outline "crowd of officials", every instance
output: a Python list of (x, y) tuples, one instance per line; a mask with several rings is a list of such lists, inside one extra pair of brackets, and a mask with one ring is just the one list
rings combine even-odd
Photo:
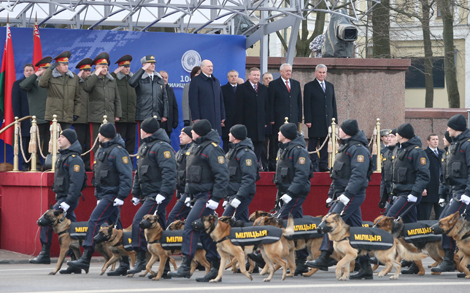
[[(66, 216), (73, 221), (87, 166), (80, 156), (83, 146), (78, 129), (69, 128), (87, 114), (90, 142), (96, 136), (99, 142), (93, 164), (93, 183), (97, 204), (89, 219), (82, 258), (68, 262), (68, 268), (60, 272), (64, 274), (88, 272), (95, 244), (93, 239), (102, 224), (108, 222), (120, 227), (119, 208), (131, 193), (133, 205), (141, 205), (132, 222), (132, 247), (137, 253), (137, 263), (131, 268), (127, 257), (121, 257), (119, 269), (107, 275), (135, 274), (145, 269), (147, 245), (143, 230), (139, 225), (144, 215), (156, 213), (163, 230), (175, 219), (185, 219), (182, 248), (182, 263), (177, 271), (170, 272), (169, 262), (165, 266), (164, 278), (190, 278), (190, 266), (199, 241), (205, 250), (212, 269), (197, 282), (207, 282), (215, 278), (221, 264), (215, 243), (208, 234), (193, 227), (192, 221), (213, 213), (221, 203), (224, 208), (224, 215), (248, 222), (248, 207), (256, 193), (256, 185), (260, 170), (271, 169), (275, 171), (273, 180), (278, 190), (275, 205), (275, 216), (285, 220), (290, 213), (295, 219), (303, 217), (302, 206), (311, 189), (311, 179), (316, 171), (329, 171), (332, 181), (327, 202), (333, 212), (341, 213), (344, 221), (351, 226), (362, 226), (361, 204), (365, 201), (367, 187), (374, 168), (365, 134), (354, 119), (343, 120), (339, 128), (340, 145), (332, 170), (328, 169), (326, 151), (310, 156), (308, 150), (315, 150), (326, 139), (328, 122), (337, 115), (333, 85), (325, 80), (327, 73), (326, 65), (318, 65), (315, 71), (316, 78), (305, 85), (303, 109), (299, 82), (291, 79), (292, 67), (286, 63), (280, 67), (280, 78), (273, 80), (267, 73), (262, 77), (258, 68), (250, 68), (247, 82), (239, 83), (236, 71), (228, 72), (228, 84), (221, 87), (219, 81), (212, 75), (213, 65), (208, 59), (192, 72), (192, 79), (183, 96), (184, 127), (179, 135), (181, 146), (176, 155), (170, 144), (169, 134), (179, 120), (170, 114), (168, 76), (165, 71), (156, 72), (154, 56), (146, 56), (141, 59), (143, 67), (133, 74), (128, 71), (132, 56), (126, 55), (117, 61), (119, 66), (112, 75), (108, 73), (109, 57), (105, 52), (93, 59), (83, 60), (76, 66), (81, 70), (77, 76), (66, 69), (70, 52), (65, 52), (55, 58), (57, 62), (45, 70), (39, 63), (39, 88), (45, 88), (45, 121), (50, 121), (50, 111), (62, 111), (58, 117), (63, 129), (59, 139), (60, 154), (57, 161), (53, 188), (57, 201), (54, 208), (66, 211)], [(407, 223), (429, 218), (433, 207), (437, 217), (447, 216), (456, 211), (462, 212), (470, 202), (469, 168), (470, 164), (470, 133), (464, 116), (457, 115), (449, 119), (445, 143), (449, 150), (438, 150), (438, 136), (432, 133), (427, 139), (429, 147), (423, 151), (420, 138), (416, 136), (412, 125), (405, 123), (392, 130), (385, 130), (380, 134), (384, 145), (381, 155), (383, 164), (380, 207), (388, 217), (401, 218)], [(330, 257), (333, 252), (333, 245), (325, 234), (319, 258), (307, 262), (308, 249), (297, 250), (295, 276), (305, 272), (311, 267), (325, 270), (334, 263)], [(455, 271), (454, 257), (455, 242), (444, 234), (442, 243), (446, 256), (433, 272)], [(48, 227), (41, 227), (42, 252), (30, 263), (50, 263), (50, 245), (53, 231)], [(136, 129), (135, 121), (139, 122), (137, 165), (134, 175), (126, 135)], [(372, 279), (369, 256), (358, 257), (358, 272), (350, 279)], [(302, 111), (309, 131), (309, 147), (297, 129), (302, 119)], [(249, 255), (259, 266), (263, 266), (263, 258), (258, 251)], [(176, 190), (178, 200), (167, 217), (166, 210)], [(110, 122), (102, 125), (94, 116), (108, 115)], [(417, 273), (415, 265), (411, 264), (403, 273)], [(88, 98), (88, 111), (82, 111), (84, 95)], [(126, 110), (128, 121), (122, 122)], [(89, 70), (93, 64), (95, 68), (94, 74)], [(284, 123), (287, 116), (291, 123)]]

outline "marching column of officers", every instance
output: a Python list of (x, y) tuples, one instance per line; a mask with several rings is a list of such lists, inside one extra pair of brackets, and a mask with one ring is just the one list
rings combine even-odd
[[(302, 205), (311, 188), (310, 181), (315, 170), (327, 170), (322, 155), (309, 158), (304, 138), (296, 129), (301, 115), (300, 85), (290, 78), (293, 69), (288, 63), (281, 66), (281, 77), (269, 86), (267, 98), (259, 96), (267, 91), (260, 83), (259, 69), (251, 69), (245, 84), (231, 85), (237, 97), (237, 115), (242, 116), (250, 110), (264, 128), (238, 124), (244, 117), (235, 118), (228, 134), (229, 147), (226, 155), (220, 144), (221, 127), (228, 127), (229, 119), (223, 111), (223, 101), (214, 104), (206, 97), (207, 86), (220, 85), (212, 74), (213, 66), (207, 59), (201, 65), (201, 75), (197, 70), (189, 88), (190, 115), (180, 135), (181, 148), (176, 155), (171, 147), (168, 128), (175, 125), (168, 118), (168, 88), (164, 81), (165, 72), (156, 73), (154, 56), (144, 56), (141, 61), (143, 67), (133, 74), (128, 70), (132, 56), (127, 55), (118, 60), (118, 69), (112, 74), (108, 74), (109, 55), (103, 52), (94, 59), (84, 59), (78, 64), (79, 76), (68, 71), (69, 51), (55, 57), (56, 63), (49, 67), (50, 56), (37, 64), (41, 69), (21, 82), (20, 86), (40, 98), (45, 99), (44, 120), (50, 122), (52, 113), (57, 114), (63, 128), (59, 140), (60, 153), (56, 165), (54, 188), (57, 202), (54, 208), (64, 210), (70, 220), (75, 221), (74, 210), (77, 206), (81, 190), (86, 186), (86, 167), (80, 156), (83, 147), (98, 137), (99, 149), (90, 159), (93, 165), (96, 206), (90, 217), (82, 258), (68, 262), (69, 267), (60, 273), (80, 273), (82, 269), (88, 271), (94, 248), (93, 237), (104, 222), (120, 227), (120, 207), (131, 192), (133, 205), (141, 205), (133, 220), (132, 245), (138, 256), (135, 267), (131, 269), (127, 258), (122, 258), (119, 268), (107, 275), (122, 275), (137, 273), (145, 269), (147, 245), (142, 230), (138, 225), (144, 215), (157, 212), (162, 229), (175, 219), (185, 219), (182, 249), (183, 261), (177, 272), (171, 272), (167, 262), (164, 277), (189, 277), (190, 264), (200, 240), (212, 269), (196, 281), (207, 282), (216, 277), (221, 262), (214, 241), (204, 232), (194, 230), (190, 222), (213, 212), (223, 200), (224, 215), (234, 215), (235, 219), (247, 221), (249, 205), (255, 195), (259, 169), (264, 169), (262, 155), (268, 137), (275, 167), (274, 182), (278, 189), (275, 206), (277, 217), (285, 219), (291, 213), (296, 219), (303, 216)], [(419, 214), (427, 214), (429, 205), (420, 209), (420, 203), (430, 192), (430, 159), (410, 124), (405, 122), (386, 136), (394, 138), (382, 149), (383, 166), (380, 208), (386, 208), (385, 215), (408, 222), (416, 222)], [(365, 191), (374, 168), (364, 132), (360, 130), (356, 120), (349, 119), (341, 123), (339, 130), (341, 145), (330, 173), (332, 182), (327, 201), (331, 211), (341, 213), (346, 223), (352, 226), (360, 226), (362, 221), (360, 205), (365, 201)], [(457, 115), (449, 119), (446, 140), (449, 144), (440, 169), (439, 204), (448, 204), (440, 214), (441, 218), (458, 211), (462, 213), (470, 202), (470, 133), (464, 116)], [(307, 122), (310, 129), (337, 116), (333, 85), (325, 81), (327, 67), (318, 65), (315, 72), (316, 79), (308, 84), (312, 110), (319, 99), (326, 110), (317, 122), (318, 115), (312, 115)], [(325, 270), (331, 265), (332, 244), (325, 234), (320, 257), (307, 263), (307, 250), (297, 251), (296, 275), (306, 271), (308, 266)], [(443, 235), (442, 242), (445, 253), (444, 261), (432, 271), (439, 272), (456, 270), (453, 258), (456, 242)], [(52, 231), (41, 227), (42, 252), (30, 263), (50, 263), (50, 246)], [(136, 121), (140, 122), (140, 144), (137, 155), (137, 169), (132, 179), (131, 143)], [(358, 260), (360, 270), (350, 278), (372, 279), (372, 272), (367, 255)], [(325, 133), (308, 130), (310, 138), (317, 138), (307, 149), (314, 150), (324, 139)], [(222, 112), (212, 115), (214, 119), (203, 119), (207, 104), (219, 106)], [(176, 188), (178, 200), (167, 219), (166, 208)], [(99, 117), (107, 115), (111, 122), (99, 126), (100, 120), (90, 120), (90, 113)], [(132, 109), (135, 105), (135, 115), (127, 110), (128, 120), (122, 121), (124, 108)], [(250, 257), (262, 265), (262, 257), (254, 252)], [(77, 130), (84, 124), (81, 132), (66, 128), (73, 124)], [(430, 145), (436, 157), (443, 156), (440, 152)], [(88, 106), (79, 104), (88, 95)], [(297, 123), (284, 123), (284, 116)], [(412, 263), (408, 273), (417, 273)], [(249, 97), (255, 97), (257, 110)], [(133, 99), (133, 92), (144, 100)], [(284, 106), (263, 111), (278, 104)], [(78, 120), (87, 114), (89, 120)], [(91, 65), (95, 65), (95, 72), (91, 74)], [(114, 122), (127, 123), (115, 127)], [(116, 128), (125, 134), (116, 133)], [(222, 98), (222, 92), (216, 96)]]

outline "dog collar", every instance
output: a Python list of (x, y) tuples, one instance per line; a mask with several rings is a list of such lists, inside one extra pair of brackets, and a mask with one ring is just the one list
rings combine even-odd
[(346, 240), (349, 240), (349, 237), (346, 237), (338, 241), (339, 242)]
[(68, 232), (68, 230), (66, 230), (59, 232), (57, 235), (59, 236), (64, 234)]
[[(116, 235), (112, 240), (111, 237), (108, 241), (108, 242), (112, 242), (113, 241), (117, 238), (118, 234), (117, 232)], [(120, 244), (120, 242), (117, 242), (119, 243), (113, 246), (115, 246)]]
[(443, 232), (447, 235), (453, 228), (454, 228), (457, 223), (456, 221), (452, 227), (451, 227), (446, 231)]
[(151, 242), (147, 242), (150, 244), (160, 243), (160, 239), (157, 239)]
[(218, 241), (216, 241), (216, 243), (220, 243), (226, 240), (229, 240), (228, 236), (226, 236), (224, 237)]

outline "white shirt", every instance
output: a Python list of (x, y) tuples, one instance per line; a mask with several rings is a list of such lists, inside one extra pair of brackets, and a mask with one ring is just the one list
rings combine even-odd
[(202, 72), (206, 77), (211, 78), (211, 75), (208, 75), (203, 72)]
[(319, 83), (323, 90), (324, 88), (326, 91), (326, 85), (325, 81), (320, 81), (317, 79), (316, 79)]

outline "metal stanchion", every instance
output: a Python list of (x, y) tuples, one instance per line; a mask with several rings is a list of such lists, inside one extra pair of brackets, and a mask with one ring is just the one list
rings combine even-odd
[(377, 165), (376, 172), (381, 173), (382, 158), (381, 155), (381, 142), (380, 137), (381, 137), (380, 133), (381, 129), (380, 124), (380, 118), (377, 118), (376, 127), (377, 134), (376, 137), (376, 144), (377, 148), (376, 163)]
[(15, 117), (15, 121), (14, 138), (14, 151), (13, 166), (13, 170), (14, 172), (18, 172), (19, 170), (19, 156), (18, 158), (19, 152), (19, 126), (18, 117)]
[(108, 123), (107, 119), (107, 115), (103, 115), (103, 121), (102, 125)]
[(37, 172), (37, 139), (36, 134), (37, 136), (37, 125), (36, 116), (32, 116), (31, 128), (30, 133), (30, 146), (29, 150), (31, 154), (31, 161), (30, 163), (31, 167), (30, 172)]
[(53, 127), (52, 134), (52, 138), (51, 136), (52, 142), (52, 172), (55, 172), (55, 163), (57, 159), (58, 145), (57, 146), (58, 140), (57, 142), (58, 137), (57, 120), (57, 115), (53, 115), (52, 126)]
[(290, 123), (288, 121), (288, 117), (283, 118), (285, 119), (284, 125), (285, 124)]
[(335, 118), (332, 118), (331, 128), (332, 130), (332, 143), (331, 168), (333, 167), (337, 150), (337, 144), (336, 127)]

